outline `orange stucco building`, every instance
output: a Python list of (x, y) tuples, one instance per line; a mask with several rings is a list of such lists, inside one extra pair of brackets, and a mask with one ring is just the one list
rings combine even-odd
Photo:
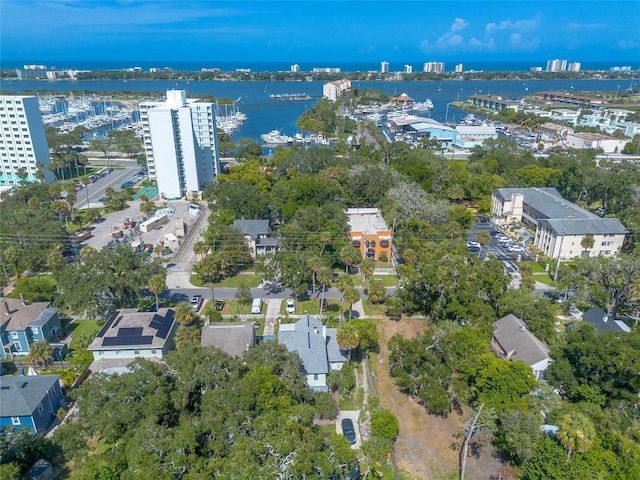
[(389, 260), (391, 258), (392, 236), (392, 231), (386, 224), (379, 209), (375, 208), (351, 208), (346, 210), (347, 218), (350, 229), (348, 236), (353, 246), (359, 249), (363, 258), (367, 258), (378, 260), (383, 252)]

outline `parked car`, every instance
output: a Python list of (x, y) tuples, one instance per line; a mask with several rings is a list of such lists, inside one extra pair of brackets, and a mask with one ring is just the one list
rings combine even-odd
[(221, 300), (216, 300), (214, 306), (214, 307), (216, 311), (220, 311), (222, 310), (224, 306), (224, 302)]
[(508, 251), (513, 252), (524, 252), (524, 248), (522, 245), (516, 244), (514, 244), (507, 247)]
[(352, 445), (356, 443), (356, 436), (355, 432), (354, 425), (351, 419), (345, 417), (341, 423), (343, 434), (349, 443)]
[(320, 302), (320, 311), (322, 312), (326, 312), (328, 309), (328, 304), (327, 300), (323, 298)]
[(480, 246), (481, 246), (479, 242), (472, 241), (468, 241), (467, 243), (467, 247), (470, 248), (480, 248)]
[(202, 296), (200, 295), (195, 295), (191, 297), (190, 302), (191, 305), (194, 312), (198, 312), (200, 309), (202, 302)]
[(288, 314), (292, 314), (295, 313), (295, 304), (293, 299), (288, 299), (286, 303), (286, 311)]

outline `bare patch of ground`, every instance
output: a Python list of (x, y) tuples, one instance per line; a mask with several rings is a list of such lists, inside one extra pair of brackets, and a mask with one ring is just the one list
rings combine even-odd
[[(375, 373), (375, 383), (382, 406), (391, 409), (399, 419), (400, 431), (395, 448), (395, 458), (398, 469), (403, 473), (403, 478), (412, 479), (457, 479), (460, 445), (457, 435), (461, 421), (460, 416), (454, 413), (445, 418), (428, 414), (424, 407), (399, 390), (390, 376), (388, 360), (389, 356), (388, 341), (395, 333), (410, 338), (427, 330), (427, 322), (422, 319), (403, 319), (398, 322), (381, 318), (378, 329), (380, 334), (380, 354), (372, 355), (370, 364)], [(468, 457), (466, 470), (468, 479), (485, 479), (498, 478), (497, 474), (502, 464), (489, 444), (480, 450), (477, 457)]]

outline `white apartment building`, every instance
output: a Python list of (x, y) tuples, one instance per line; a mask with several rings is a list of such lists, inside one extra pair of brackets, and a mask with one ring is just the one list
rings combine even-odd
[(566, 71), (567, 67), (567, 60), (562, 59), (556, 59), (552, 60), (548, 60), (546, 70), (548, 72), (561, 72)]
[(442, 73), (444, 72), (445, 64), (442, 62), (426, 62), (423, 66), (423, 72), (428, 73)]
[(567, 70), (570, 72), (579, 72), (581, 68), (581, 63), (579, 62), (572, 62), (568, 64)]
[(350, 80), (342, 79), (342, 80), (331, 82), (325, 83), (323, 86), (323, 97), (327, 98), (330, 101), (335, 101), (343, 94), (350, 89), (351, 85)]
[(385, 61), (384, 61), (382, 62), (381, 63), (381, 73), (388, 73), (389, 71), (389, 62)]
[(143, 127), (143, 139), (150, 179), (157, 182), (160, 197), (168, 199), (182, 198), (190, 192), (202, 190), (206, 185), (212, 183), (221, 170), (217, 147), (216, 113), (214, 104), (202, 102), (196, 99), (187, 99), (185, 90), (168, 90), (165, 102), (146, 102), (140, 104), (140, 114)]
[[(555, 188), (502, 188), (493, 190), (492, 199), (492, 210), (495, 214), (493, 221), (498, 224), (505, 225), (522, 222), (536, 232), (533, 246), (550, 258), (569, 259), (588, 256), (615, 256), (620, 252), (626, 236), (629, 232), (617, 218), (602, 218), (564, 199)], [(593, 238), (593, 248), (585, 249), (581, 244), (586, 236)]]
[(463, 71), (463, 65), (461, 62), (460, 64), (456, 64), (455, 69), (454, 68), (455, 73), (462, 73)]
[(293, 64), (292, 66), (291, 64), (290, 71), (293, 73), (298, 73), (300, 72), (300, 68), (298, 64)]
[(37, 182), (38, 163), (42, 164), (41, 168), (45, 182), (53, 181), (54, 177), (47, 167), (50, 162), (50, 155), (37, 97), (33, 96), (22, 96), (0, 95), (0, 189), (5, 189), (19, 185), (22, 181), (18, 174), (24, 171), (26, 175), (26, 181)]
[(412, 65), (410, 65), (406, 64), (404, 67), (404, 72), (405, 74), (409, 74), (413, 73), (413, 69)]

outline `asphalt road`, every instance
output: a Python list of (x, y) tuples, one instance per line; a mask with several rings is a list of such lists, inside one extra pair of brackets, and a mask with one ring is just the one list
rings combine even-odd
[[(77, 192), (77, 202), (73, 205), (76, 209), (87, 205), (87, 203), (92, 204), (98, 202), (99, 199), (105, 196), (106, 189), (110, 187), (117, 191), (121, 190), (121, 184), (131, 179), (140, 169), (134, 160), (126, 162), (120, 161), (113, 161), (110, 163), (123, 166), (125, 170), (116, 169), (86, 186)], [(93, 163), (97, 163), (94, 159)]]

